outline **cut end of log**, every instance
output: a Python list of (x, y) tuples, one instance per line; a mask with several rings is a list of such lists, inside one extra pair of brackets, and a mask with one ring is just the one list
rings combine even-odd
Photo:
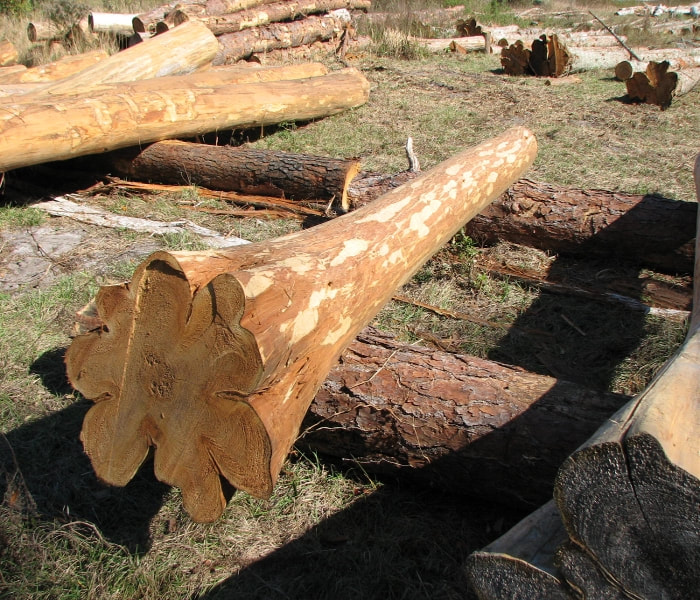
[(182, 489), (185, 508), (196, 521), (214, 521), (226, 507), (220, 479), (225, 478), (235, 487), (262, 498), (271, 494), (272, 478), (269, 470), (270, 440), (255, 411), (246, 402), (246, 396), (258, 385), (262, 372), (261, 359), (253, 336), (240, 325), (245, 293), (236, 279), (224, 273), (193, 294), (185, 275), (171, 255), (161, 252), (152, 255), (137, 271), (131, 284), (102, 288), (95, 302), (104, 326), (73, 341), (66, 356), (69, 379), (76, 389), (97, 402), (86, 415), (81, 436), (85, 449), (101, 479), (112, 485), (126, 486), (153, 447), (155, 454), (155, 472), (158, 479)]

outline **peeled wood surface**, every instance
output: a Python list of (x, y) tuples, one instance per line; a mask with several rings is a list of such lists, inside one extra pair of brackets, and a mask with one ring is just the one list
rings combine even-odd
[(213, 61), (215, 65), (235, 62), (247, 58), (256, 53), (262, 53), (268, 50), (304, 46), (319, 41), (326, 41), (340, 36), (347, 24), (341, 18), (330, 16), (310, 16), (302, 20), (285, 23), (273, 23), (266, 26), (257, 27), (219, 36), (219, 50)]
[(13, 65), (17, 63), (18, 57), (18, 53), (16, 48), (12, 42), (6, 39), (1, 41), (0, 42), (0, 67), (4, 67)]
[(206, 3), (206, 13), (212, 15), (230, 14), (238, 11), (264, 5), (272, 2), (274, 0), (208, 0)]
[[(8, 101), (0, 117), (0, 171), (56, 160), (97, 153), (174, 137), (191, 137), (211, 131), (260, 126), (283, 121), (306, 120), (334, 114), (363, 104), (368, 100), (369, 84), (362, 74), (354, 69), (344, 69), (327, 75), (299, 80), (197, 87), (197, 75), (163, 79), (163, 89), (153, 90), (153, 81), (125, 83), (118, 88), (72, 96), (37, 94), (34, 102)], [(22, 154), (15, 152), (19, 143), (23, 148)]]
[(108, 327), (74, 339), (67, 353), (68, 376), (75, 387), (97, 403), (86, 415), (81, 438), (98, 475), (111, 484), (126, 485), (154, 445), (156, 477), (182, 489), (184, 505), (195, 520), (215, 520), (225, 507), (220, 475), (237, 487), (259, 496), (269, 495), (315, 393), (343, 350), (404, 282), (467, 221), (528, 168), (537, 153), (534, 135), (522, 128), (514, 128), (435, 167), (408, 185), (390, 192), (372, 205), (305, 231), (231, 251), (156, 253), (139, 266), (130, 285), (102, 288), (96, 299), (100, 318)]
[[(285, 0), (266, 4), (260, 7), (247, 9), (233, 13), (221, 15), (206, 15), (196, 18), (207, 26), (216, 36), (220, 35), (269, 24), (293, 19), (313, 14), (324, 13), (342, 8), (368, 10), (371, 4), (370, 0)], [(185, 11), (176, 11), (173, 17), (175, 23), (184, 22), (191, 18)]]
[[(55, 61), (40, 66), (29, 68), (13, 73), (5, 73), (0, 70), (0, 84), (29, 83), (53, 82), (74, 75), (79, 72), (98, 63), (102, 63), (108, 58), (108, 54), (102, 49), (75, 55), (67, 56)], [(28, 91), (36, 91), (41, 88), (27, 88)], [(40, 89), (46, 89), (46, 85)]]
[(476, 357), (397, 342), (389, 335), (366, 328), (341, 356), (317, 394), (302, 427), (303, 435), (296, 445), (358, 465), (368, 472), (397, 474), (426, 483), (437, 488), (521, 507), (537, 507), (551, 497), (556, 472), (563, 461), (630, 398), (622, 395), (591, 391), (578, 385)]
[(132, 22), (135, 14), (92, 12), (88, 15), (88, 25), (91, 32), (98, 33), (106, 33), (113, 34), (130, 35), (134, 32)]
[(118, 174), (143, 181), (151, 181), (163, 183), (200, 185), (210, 189), (279, 197), (296, 200), (317, 199), (328, 200), (336, 198), (340, 205), (344, 199), (349, 182), (359, 170), (359, 159), (343, 160), (307, 155), (228, 146), (216, 146), (176, 141), (164, 141), (153, 144), (133, 157), (115, 157), (113, 164)]
[(87, 89), (92, 86), (103, 83), (129, 82), (170, 75), (182, 75), (194, 72), (211, 62), (218, 49), (216, 37), (203, 25), (193, 22), (184, 24), (169, 31), (113, 55), (96, 65), (87, 68), (42, 90), (42, 93), (60, 93), (77, 89)]

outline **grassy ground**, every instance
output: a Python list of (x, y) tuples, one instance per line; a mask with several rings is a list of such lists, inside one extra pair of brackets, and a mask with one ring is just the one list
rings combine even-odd
[[(155, 248), (197, 248), (202, 241), (184, 235), (157, 239), (124, 231), (107, 231), (47, 217), (25, 203), (33, 195), (9, 187), (0, 203), (0, 253), (8, 252), (23, 239), (50, 258), (53, 249), (39, 237), (50, 232), (81, 233), (80, 244), (26, 284), (12, 285), (18, 264), (0, 263), (0, 598), (210, 598), (328, 598), (445, 599), (470, 597), (462, 567), (467, 555), (507, 529), (523, 514), (522, 510), (377, 479), (362, 471), (342, 469), (318, 456), (293, 453), (270, 500), (235, 494), (223, 517), (212, 525), (193, 524), (183, 510), (178, 491), (155, 481), (149, 464), (125, 489), (108, 488), (96, 479), (78, 441), (82, 419), (90, 404), (67, 386), (62, 361), (76, 311), (92, 297), (100, 285), (128, 278), (140, 259)], [(348, 61), (363, 71), (373, 85), (369, 104), (356, 110), (308, 124), (290, 124), (240, 136), (253, 146), (334, 156), (360, 156), (367, 171), (394, 172), (406, 168), (403, 144), (411, 136), (424, 169), (517, 123), (530, 127), (539, 138), (540, 152), (529, 177), (563, 185), (660, 194), (689, 202), (695, 198), (690, 171), (700, 137), (700, 90), (679, 99), (667, 110), (624, 103), (624, 88), (604, 71), (581, 73), (579, 82), (554, 87), (536, 79), (506, 77), (498, 72), (498, 57), (413, 54), (411, 61), (385, 55), (387, 48), (378, 44)], [(630, 271), (613, 257), (601, 263), (580, 263), (505, 243), (486, 249), (459, 235), (417, 274), (402, 292), (425, 302), (515, 328), (510, 330), (438, 316), (414, 306), (393, 302), (379, 314), (376, 324), (412, 341), (448, 340), (452, 348), (572, 379), (590, 387), (632, 393), (639, 391), (683, 339), (684, 321), (651, 317), (606, 305), (543, 293), (538, 288), (491, 276), (484, 265), (493, 260), (536, 269), (594, 273)], [(260, 241), (301, 227), (295, 222), (213, 216), (185, 209), (198, 201), (196, 188), (181, 195), (152, 196), (110, 192), (91, 200), (114, 212), (165, 220), (187, 218), (222, 232)], [(519, 20), (568, 25), (585, 18), (585, 10), (575, 3), (550, 5)], [(503, 23), (516, 19), (506, 7), (473, 3), (464, 16), (481, 12), (482, 20)], [(38, 169), (7, 178), (18, 186), (29, 179), (51, 194), (57, 173)], [(384, 3), (402, 18), (424, 4)], [(548, 330), (547, 340), (516, 335), (516, 329)], [(597, 4), (596, 12), (615, 23), (610, 6)]]

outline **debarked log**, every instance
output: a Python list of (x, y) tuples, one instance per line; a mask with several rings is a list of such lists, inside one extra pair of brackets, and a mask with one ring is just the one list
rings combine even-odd
[[(0, 85), (4, 89), (6, 84), (48, 83), (69, 77), (108, 58), (108, 54), (102, 49), (74, 55), (70, 55), (43, 65), (29, 68), (13, 73), (0, 72)], [(47, 86), (27, 86), (24, 93), (37, 90)]]
[(230, 146), (216, 146), (178, 141), (168, 140), (155, 143), (135, 154), (125, 152), (113, 155), (111, 163), (117, 174), (141, 181), (150, 181), (162, 183), (199, 185), (209, 189), (285, 198), (293, 200), (336, 200), (339, 206), (346, 204), (347, 189), (350, 182), (359, 171), (360, 164), (358, 159), (337, 159), (308, 155)]
[(560, 464), (630, 398), (620, 394), (596, 392), (569, 382), (531, 373), (520, 368), (465, 355), (397, 342), (389, 335), (367, 327), (341, 356), (340, 363), (334, 367), (316, 396), (303, 425), (298, 447), (341, 459), (345, 465), (358, 465), (368, 472), (395, 475), (440, 489), (524, 508), (535, 508), (551, 497), (555, 477)]
[[(700, 252), (696, 255), (694, 301), (687, 337), (675, 355), (660, 370), (646, 389), (605, 422), (586, 444), (568, 458), (557, 473), (553, 497), (560, 516), (553, 515), (551, 502), (484, 550), (469, 557), (467, 568), (479, 599), (522, 598), (564, 599), (569, 598), (652, 599), (694, 597), (700, 585), (700, 510), (700, 393)], [(700, 154), (695, 163), (695, 180), (700, 200)], [(548, 551), (539, 552), (538, 543)], [(530, 558), (539, 554), (537, 564)], [(560, 539), (554, 550), (551, 542)]]
[[(368, 99), (369, 83), (359, 71), (349, 68), (318, 77), (294, 80), (198, 87), (197, 74), (120, 84), (117, 88), (77, 95), (51, 95), (41, 92), (28, 101), (26, 95), (6, 102), (0, 120), (0, 172), (33, 164), (82, 156), (175, 137), (191, 137), (212, 131), (261, 126), (285, 121), (306, 120), (330, 115), (364, 104)], [(162, 82), (162, 88), (153, 90), (153, 81)], [(24, 151), (17, 153), (18, 144)]]
[(323, 16), (310, 16), (302, 20), (283, 23), (272, 23), (268, 25), (243, 30), (218, 36), (219, 50), (213, 61), (215, 65), (231, 63), (248, 58), (254, 54), (276, 49), (297, 47), (338, 38), (347, 27), (348, 19), (335, 13)]
[(67, 372), (72, 385), (96, 403), (85, 417), (81, 438), (98, 476), (113, 485), (126, 485), (153, 447), (156, 477), (182, 489), (184, 506), (196, 521), (212, 521), (220, 515), (226, 505), (220, 478), (256, 496), (268, 497), (315, 393), (346, 346), (405, 281), (467, 221), (528, 168), (537, 152), (534, 136), (524, 128), (515, 128), (441, 164), (369, 206), (306, 231), (228, 251), (156, 253), (139, 266), (130, 284), (102, 288), (95, 301), (103, 327), (74, 339), (66, 354)]

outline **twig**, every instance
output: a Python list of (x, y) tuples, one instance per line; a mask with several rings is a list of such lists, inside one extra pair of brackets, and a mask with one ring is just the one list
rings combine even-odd
[(408, 137), (405, 148), (409, 165), (409, 172), (420, 172), (420, 164), (417, 156), (415, 153), (413, 146), (413, 141), (412, 137)]
[(624, 42), (613, 30), (591, 11), (588, 12), (607, 30), (630, 55), (631, 58), (638, 61), (642, 61)]

